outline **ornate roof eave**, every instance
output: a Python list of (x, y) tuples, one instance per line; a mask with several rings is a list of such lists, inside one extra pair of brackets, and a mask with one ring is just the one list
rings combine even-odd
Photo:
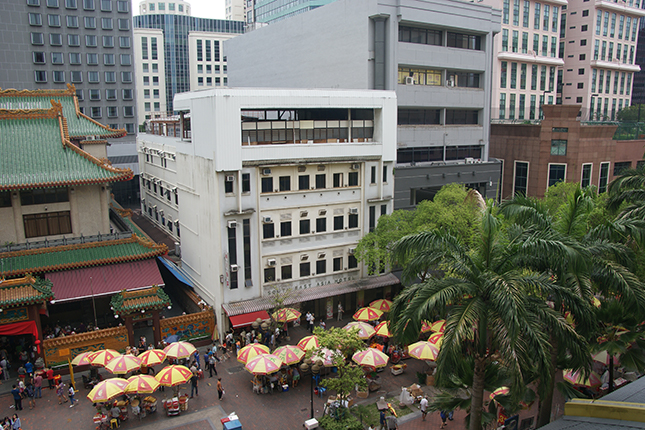
[(146, 310), (158, 310), (171, 305), (170, 298), (161, 287), (155, 285), (141, 290), (131, 291), (124, 290), (112, 296), (111, 305), (115, 314), (120, 315), (127, 315)]
[[(37, 279), (29, 273), (24, 276), (25, 277), (7, 280), (5, 279), (0, 279), (0, 306), (6, 308), (29, 305), (44, 303), (53, 299), (54, 295), (52, 291), (52, 285), (51, 281), (44, 279)], [(10, 299), (6, 300), (1, 298), (5, 291), (22, 287), (28, 287), (34, 289), (34, 294), (30, 297)]]

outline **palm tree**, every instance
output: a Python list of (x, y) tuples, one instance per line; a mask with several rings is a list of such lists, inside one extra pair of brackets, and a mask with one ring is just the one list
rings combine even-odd
[(408, 286), (396, 299), (389, 317), (393, 333), (399, 341), (409, 342), (417, 338), (422, 322), (436, 315), (446, 315), (445, 335), (437, 362), (437, 384), (445, 383), (466, 354), (473, 358), (473, 370), (470, 411), (470, 430), (481, 430), (486, 369), (493, 363), (500, 362), (508, 369), (511, 376), (511, 388), (516, 390), (524, 385), (523, 369), (546, 368), (549, 362), (550, 339), (545, 327), (570, 341), (574, 349), (585, 342), (559, 313), (549, 307), (543, 297), (549, 296), (583, 305), (579, 298), (560, 286), (552, 282), (548, 274), (526, 269), (518, 264), (522, 251), (522, 241), (503, 227), (503, 221), (490, 205), (482, 214), (478, 241), (470, 248), (444, 230), (429, 231), (407, 236), (397, 242), (394, 248), (394, 260), (405, 267), (404, 278), (408, 282), (416, 278), (418, 273), (428, 273), (428, 268), (439, 268), (445, 273), (427, 277), (419, 283)]
[(620, 214), (620, 218), (645, 219), (645, 165), (639, 168), (635, 169), (629, 169), (622, 172), (622, 174), (609, 184), (608, 191), (610, 197), (608, 203), (610, 209), (618, 209), (623, 203), (627, 203)]

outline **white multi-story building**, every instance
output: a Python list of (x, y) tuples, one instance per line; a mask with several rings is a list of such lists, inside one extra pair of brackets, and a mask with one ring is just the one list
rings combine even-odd
[(189, 67), (190, 81), (190, 90), (197, 90), (210, 87), (227, 86), (227, 64), (222, 50), (223, 42), (235, 36), (235, 34), (207, 32), (196, 31), (198, 32), (190, 32), (188, 36), (188, 44), (190, 55)]
[(394, 187), (393, 169), (396, 155), (396, 97), (394, 92), (357, 90), (219, 89), (179, 94), (175, 98), (175, 107), (181, 114), (175, 123), (160, 128), (165, 135), (139, 134), (138, 141), (144, 194), (142, 209), (147, 216), (181, 241), (182, 267), (195, 279), (199, 293), (222, 314), (218, 330), (223, 331), (229, 326), (227, 317), (238, 317), (273, 307), (270, 297), (275, 290), (290, 291), (292, 302), (306, 302), (319, 316), (335, 309), (340, 299), (347, 310), (387, 294), (379, 288), (389, 288), (399, 282), (391, 274), (369, 278), (353, 254), (359, 239), (374, 227), (380, 215), (392, 212)]
[(246, 21), (246, 0), (225, 0), (225, 20)]
[(133, 32), (134, 38), (135, 72), (137, 94), (138, 124), (140, 125), (147, 119), (163, 117), (167, 115), (166, 90), (166, 79), (164, 67), (165, 63), (165, 53), (163, 47), (164, 33), (159, 29), (137, 28)]

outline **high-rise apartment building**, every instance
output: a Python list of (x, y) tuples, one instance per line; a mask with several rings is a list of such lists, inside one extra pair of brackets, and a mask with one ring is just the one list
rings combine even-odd
[[(173, 112), (173, 98), (175, 94), (205, 87), (223, 86), (227, 84), (226, 69), (226, 57), (222, 48), (222, 42), (244, 32), (244, 22), (192, 17), (189, 3), (182, 0), (164, 1), (142, 1), (138, 10), (141, 14), (133, 18), (134, 24), (135, 62), (137, 66), (137, 87), (140, 109), (139, 124), (147, 119), (165, 115)], [(159, 98), (155, 100), (155, 89), (159, 90)], [(150, 110), (146, 111), (146, 103), (150, 103)]]
[(266, 23), (270, 23), (282, 20), (317, 8), (335, 1), (336, 0), (256, 0), (258, 1), (250, 0), (254, 2), (253, 8), (254, 10), (254, 22)]
[(246, 21), (246, 0), (226, 0), (225, 5), (225, 20), (242, 21)]
[[(635, 61), (642, 69), (638, 72), (634, 73), (632, 92), (632, 105), (641, 104), (645, 104), (645, 32), (643, 32), (643, 28), (645, 25), (645, 20), (640, 20), (640, 28), (637, 41), (636, 57)], [(645, 8), (645, 2), (643, 2), (642, 8)]]

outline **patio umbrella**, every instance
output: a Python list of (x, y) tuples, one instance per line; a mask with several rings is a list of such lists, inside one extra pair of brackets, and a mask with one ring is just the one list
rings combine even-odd
[(163, 350), (155, 349), (147, 350), (137, 356), (141, 359), (141, 366), (150, 367), (161, 363), (166, 359), (166, 355)]
[(431, 327), (431, 331), (436, 332), (441, 332), (443, 333), (445, 329), (445, 320), (439, 320), (432, 323)]
[(423, 321), (422, 326), (420, 330), (421, 334), (427, 333), (432, 331), (432, 323), (431, 323), (427, 321)]
[(240, 349), (237, 355), (237, 361), (245, 364), (247, 363), (258, 355), (269, 354), (270, 350), (267, 346), (257, 343), (258, 344), (250, 344)]
[(422, 360), (430, 360), (434, 361), (437, 357), (439, 352), (439, 348), (435, 345), (429, 342), (425, 341), (420, 341), (410, 345), (408, 348), (409, 355), (415, 358)]
[(300, 318), (301, 312), (291, 308), (283, 308), (272, 314), (273, 319), (277, 321), (282, 323), (294, 321)]
[(88, 358), (91, 364), (95, 366), (101, 366), (105, 367), (112, 359), (121, 355), (118, 351), (110, 349), (106, 349), (104, 350), (100, 350), (93, 354)]
[(247, 362), (245, 366), (246, 370), (255, 375), (266, 375), (277, 372), (281, 367), (283, 362), (281, 358), (275, 355), (271, 354), (263, 354), (257, 356), (248, 362)]
[(305, 351), (318, 348), (319, 344), (317, 336), (313, 335), (311, 335), (303, 338), (298, 342), (297, 346), (303, 350)]
[(134, 375), (127, 379), (128, 384), (125, 389), (125, 393), (130, 394), (149, 394), (157, 390), (160, 384), (154, 376), (150, 375)]
[(392, 301), (385, 299), (379, 299), (374, 301), (369, 304), (369, 307), (385, 312), (389, 312), (393, 303)]
[[(602, 363), (606, 365), (609, 365), (610, 361), (610, 357), (609, 353), (605, 350), (599, 352), (592, 355), (592, 359), (595, 361)], [(618, 365), (619, 361), (617, 356), (613, 356), (613, 359), (614, 365)]]
[(170, 335), (165, 338), (164, 341), (165, 343), (170, 344), (179, 341), (179, 336), (175, 334), (174, 335)]
[(71, 362), (72, 365), (78, 366), (85, 365), (89, 365), (90, 363), (89, 359), (91, 355), (96, 353), (96, 351), (89, 351), (76, 355)]
[(128, 384), (127, 380), (120, 378), (111, 378), (99, 382), (90, 392), (87, 396), (88, 399), (94, 403), (106, 402), (120, 395), (124, 394), (124, 391)]
[(191, 343), (183, 341), (177, 341), (179, 342), (174, 342), (166, 346), (163, 351), (166, 355), (166, 357), (170, 357), (176, 359), (188, 358), (197, 350)]
[(581, 371), (574, 371), (570, 369), (564, 369), (563, 372), (563, 378), (567, 381), (574, 385), (584, 386), (588, 387), (601, 386), (601, 379), (599, 375), (595, 372), (591, 372), (588, 378), (585, 379)]
[(156, 380), (162, 385), (168, 387), (172, 387), (183, 384), (189, 381), (193, 374), (190, 369), (184, 366), (180, 365), (170, 365), (163, 368), (160, 372), (155, 375)]
[(122, 355), (112, 359), (105, 365), (105, 369), (114, 374), (126, 374), (141, 367), (141, 359), (135, 356), (131, 355)]
[(438, 333), (434, 333), (426, 340), (429, 342), (433, 344), (438, 348), (440, 348), (443, 341), (443, 339), (444, 333), (440, 332), (436, 332)]
[(359, 338), (364, 340), (371, 338), (375, 334), (375, 330), (370, 324), (360, 321), (353, 321), (344, 326), (343, 329), (347, 331), (350, 331), (354, 329), (358, 329), (358, 334)]
[(598, 298), (594, 297), (593, 300), (593, 304), (596, 308), (600, 308), (601, 304), (601, 302)]
[(363, 307), (356, 312), (353, 316), (354, 319), (360, 321), (372, 321), (377, 320), (383, 315), (383, 311), (369, 307)]
[(505, 386), (504, 386), (497, 389), (492, 392), (491, 393), (489, 397), (492, 401), (496, 396), (507, 395), (510, 393), (510, 388)]
[(352, 360), (358, 364), (362, 366), (369, 366), (375, 368), (385, 367), (387, 365), (389, 358), (386, 354), (374, 348), (369, 348), (366, 350), (357, 352), (352, 356)]
[(311, 357), (312, 362), (322, 361), (322, 365), (325, 367), (332, 367), (336, 366), (334, 360), (337, 355), (342, 354), (337, 349), (335, 352), (324, 347), (320, 349)]
[(278, 348), (272, 353), (277, 356), (281, 359), (283, 363), (289, 365), (297, 363), (301, 361), (305, 354), (305, 352), (301, 349), (296, 346), (291, 345), (287, 345)]
[(389, 323), (386, 321), (384, 321), (380, 323), (374, 328), (375, 332), (375, 336), (376, 335), (384, 337), (392, 337), (392, 335), (389, 330)]

